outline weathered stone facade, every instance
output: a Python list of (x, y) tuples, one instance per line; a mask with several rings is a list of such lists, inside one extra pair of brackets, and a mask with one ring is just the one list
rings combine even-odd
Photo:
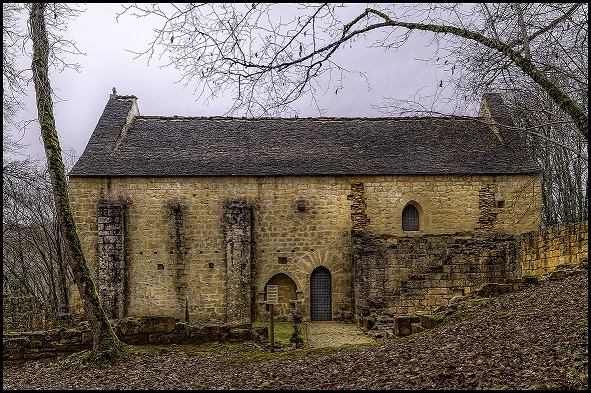
[[(135, 97), (112, 95), (84, 153), (69, 177), (71, 203), (85, 254), (110, 317), (169, 316), (192, 323), (203, 322), (245, 323), (267, 319), (267, 285), (277, 285), (279, 302), (274, 309), (279, 320), (299, 315), (305, 318), (354, 319), (376, 310), (386, 313), (409, 313), (437, 306), (483, 282), (508, 280), (520, 275), (521, 261), (504, 257), (510, 237), (539, 229), (541, 200), (540, 171), (522, 145), (521, 137), (502, 125), (502, 100), (495, 94), (483, 98), (482, 118), (262, 119), (156, 117), (140, 116)], [(73, 290), (71, 309), (81, 310)], [(403, 220), (415, 220), (403, 230)]]
[[(327, 266), (333, 278), (333, 315), (335, 319), (352, 318), (354, 299), (352, 293), (353, 233), (358, 232), (374, 238), (386, 237), (395, 243), (401, 235), (407, 243), (415, 237), (491, 230), (482, 226), (481, 188), (501, 187), (506, 207), (495, 209), (494, 220), (489, 220), (498, 232), (517, 234), (538, 228), (539, 216), (525, 213), (539, 205), (539, 186), (530, 185), (539, 181), (533, 176), (517, 176), (498, 178), (491, 176), (423, 176), (334, 177), (224, 177), (158, 179), (152, 178), (70, 178), (71, 201), (88, 261), (102, 260), (103, 243), (97, 209), (90, 206), (125, 205), (127, 219), (124, 250), (130, 262), (125, 307), (129, 316), (166, 315), (196, 321), (243, 321), (249, 318), (251, 306), (254, 319), (265, 319), (265, 287), (277, 274), (286, 274), (293, 282), (292, 286), (283, 283), (281, 296), (290, 299), (280, 309), (279, 317), (286, 317), (300, 307), (305, 318), (309, 318), (309, 291), (310, 275), (317, 266)], [(421, 230), (411, 235), (401, 230), (401, 211), (410, 200), (421, 206)], [(401, 274), (398, 282), (413, 274), (412, 263), (406, 268), (388, 268)], [(357, 279), (357, 285), (374, 285), (377, 292), (384, 289), (368, 275), (365, 280)], [(447, 236), (443, 250), (452, 244), (457, 237)], [(182, 207), (177, 215), (170, 213), (172, 203)], [(356, 193), (363, 196), (363, 203), (350, 196)], [(363, 194), (356, 190), (363, 183)], [(436, 246), (430, 252), (440, 253)], [(92, 269), (100, 275), (95, 265)]]
[(580, 223), (564, 224), (516, 235), (494, 233), (469, 235), (462, 233), (451, 235), (427, 235), (416, 237), (386, 236), (371, 237), (359, 236), (354, 238), (356, 315), (360, 318), (382, 316), (413, 315), (431, 311), (441, 306), (449, 304), (455, 297), (468, 295), (482, 286), (497, 284), (513, 289), (529, 277), (551, 273), (559, 266), (583, 264), (588, 260), (588, 221)]

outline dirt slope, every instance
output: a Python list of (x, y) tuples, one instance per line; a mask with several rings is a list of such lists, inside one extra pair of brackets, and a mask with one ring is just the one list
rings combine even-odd
[(254, 346), (233, 347), (220, 345), (215, 352), (186, 351), (180, 348), (137, 355), (131, 360), (108, 369), (88, 369), (76, 374), (55, 362), (28, 362), (3, 366), (3, 389), (588, 389), (588, 276), (587, 271), (558, 280), (550, 280), (542, 284), (486, 301), (475, 302), (472, 306), (463, 310), (464, 319), (417, 335), (380, 344), (340, 350), (300, 350), (289, 353), (258, 353)]

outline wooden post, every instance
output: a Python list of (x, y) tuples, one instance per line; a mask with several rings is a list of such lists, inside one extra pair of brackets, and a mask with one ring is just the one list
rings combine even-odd
[(270, 352), (273, 353), (274, 351), (274, 305), (272, 302), (270, 305), (269, 303), (270, 311), (270, 321), (269, 328), (270, 348)]

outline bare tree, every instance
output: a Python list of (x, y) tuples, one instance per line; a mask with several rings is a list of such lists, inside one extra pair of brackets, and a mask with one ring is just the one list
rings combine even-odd
[[(5, 154), (3, 161), (3, 288), (15, 295), (31, 295), (56, 312), (66, 312), (68, 308), (68, 281), (67, 261), (60, 232), (57, 224), (50, 181), (45, 169), (28, 159), (22, 160), (7, 158)], [(11, 144), (5, 140), (4, 146)]]
[[(573, 222), (586, 220), (588, 216), (588, 145), (586, 137), (579, 131), (568, 114), (564, 112), (540, 85), (534, 83), (517, 67), (512, 66), (500, 53), (491, 52), (477, 42), (461, 41), (460, 45), (448, 46), (450, 54), (444, 57), (434, 57), (428, 60), (436, 62), (447, 72), (443, 83), (453, 89), (452, 98), (459, 102), (466, 97), (470, 100), (477, 101), (482, 92), (493, 90), (502, 93), (506, 103), (512, 111), (516, 129), (526, 135), (526, 142), (543, 170), (542, 184), (543, 196), (542, 225), (546, 226), (562, 222)], [(500, 39), (517, 49), (569, 96), (574, 97), (581, 108), (588, 112), (588, 9), (586, 4), (554, 4), (482, 3), (469, 8), (470, 14), (461, 13), (462, 8), (455, 5), (442, 5), (438, 7), (449, 12), (455, 10), (459, 20), (469, 21), (474, 19), (486, 21), (483, 31), (488, 36)], [(456, 59), (462, 59), (462, 67), (458, 67)], [(470, 52), (470, 57), (461, 54)]]
[[(61, 231), (73, 274), (80, 294), (86, 317), (90, 324), (93, 337), (93, 346), (91, 355), (92, 361), (108, 361), (119, 358), (126, 351), (125, 346), (115, 334), (100, 302), (99, 297), (84, 256), (70, 207), (65, 170), (63, 161), (53, 113), (52, 92), (48, 74), (50, 58), (50, 44), (48, 31), (46, 25), (47, 18), (57, 18), (71, 15), (71, 9), (67, 8), (68, 13), (63, 12), (66, 8), (58, 8), (56, 4), (36, 3), (30, 4), (29, 23), (30, 35), (33, 44), (32, 63), (33, 78), (36, 95), (38, 118), (41, 130), (41, 134), (45, 148), (48, 167), (56, 210), (57, 221)], [(60, 42), (58, 40), (52, 40), (52, 44)]]
[[(333, 79), (342, 84), (348, 70), (334, 58), (337, 50), (365, 42), (379, 50), (394, 52), (407, 43), (412, 34), (423, 34), (430, 39), (432, 54), (426, 61), (439, 65), (445, 73), (431, 98), (418, 91), (414, 99), (389, 97), (377, 108), (387, 115), (433, 113), (433, 100), (455, 103), (457, 115), (474, 109), (484, 92), (494, 91), (501, 92), (515, 119), (513, 127), (524, 134), (544, 173), (543, 179), (544, 197), (543, 225), (587, 219), (587, 192), (588, 34), (588, 4), (568, 3), (388, 4), (365, 5), (361, 4), (247, 4), (145, 4), (126, 6), (117, 18), (127, 13), (139, 18), (155, 17), (162, 22), (147, 50), (135, 53), (151, 60), (160, 47), (162, 56), (170, 56), (169, 64), (180, 71), (180, 80), (195, 86), (195, 92), (209, 101), (228, 89), (234, 98), (231, 114), (243, 109), (247, 116), (272, 115), (291, 111), (291, 105), (306, 94), (314, 99), (320, 90), (326, 90)], [(365, 72), (354, 71), (365, 77)], [(446, 89), (452, 94), (443, 94)]]
[(24, 73), (16, 63), (22, 48), (21, 48), (24, 33), (20, 31), (19, 24), (19, 16), (23, 10), (23, 7), (15, 3), (3, 3), (3, 135), (7, 128), (14, 126), (14, 119), (16, 114), (22, 107), (22, 97), (25, 93), (26, 79)]
[[(583, 35), (586, 31), (587, 6), (580, 4), (541, 4), (542, 15), (526, 23), (536, 28), (531, 33), (527, 31), (525, 17), (534, 15), (519, 7), (506, 6), (498, 17), (505, 22), (502, 26), (491, 22), (485, 11), (474, 14), (474, 7), (448, 6), (425, 4), (407, 6), (379, 4), (363, 9), (353, 16), (346, 12), (352, 5), (325, 4), (313, 5), (278, 5), (283, 8), (278, 11), (275, 5), (254, 3), (250, 5), (224, 4), (192, 4), (174, 4), (166, 8), (158, 4), (128, 6), (118, 17), (127, 12), (138, 17), (158, 16), (164, 21), (162, 27), (155, 30), (156, 35), (149, 48), (140, 54), (154, 55), (157, 46), (161, 46), (171, 59), (169, 64), (180, 70), (182, 80), (196, 83), (196, 90), (214, 97), (225, 89), (231, 89), (235, 99), (232, 110), (244, 109), (247, 115), (268, 114), (285, 110), (302, 95), (316, 93), (315, 83), (321, 75), (346, 72), (345, 68), (334, 61), (333, 54), (347, 43), (351, 44), (372, 34), (371, 45), (394, 51), (405, 43), (412, 32), (421, 31), (432, 33), (434, 45), (458, 48), (453, 69), (459, 69), (472, 54), (471, 47), (485, 48), (489, 64), (502, 63), (505, 67), (517, 70), (533, 84), (537, 84), (566, 115), (587, 141), (587, 112), (582, 105), (580, 93), (574, 94), (555, 81), (534, 57), (533, 42), (542, 42), (570, 23)], [(500, 76), (490, 75), (495, 80)]]
[[(537, 98), (535, 91), (522, 91), (516, 90), (508, 96), (520, 104), (513, 104), (514, 117), (519, 128), (526, 131), (527, 137), (526, 142), (542, 170), (542, 225), (547, 226), (559, 223), (578, 222), (588, 220), (588, 163), (587, 154), (588, 146), (585, 140), (572, 128), (572, 123), (564, 119), (563, 113), (550, 101), (539, 92)], [(534, 110), (532, 100), (537, 104)]]

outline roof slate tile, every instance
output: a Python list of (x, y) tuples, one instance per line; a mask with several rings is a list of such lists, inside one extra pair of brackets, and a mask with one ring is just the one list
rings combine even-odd
[(135, 96), (111, 96), (83, 154), (70, 172), (70, 176), (219, 176), (234, 175), (257, 176), (300, 175), (386, 175), (409, 174), (487, 174), (538, 173), (539, 169), (524, 146), (523, 138), (507, 129), (502, 129), (505, 144), (501, 143), (483, 117), (356, 118), (256, 118), (135, 116), (115, 149), (115, 144), (125, 126), (128, 114), (135, 104)]

